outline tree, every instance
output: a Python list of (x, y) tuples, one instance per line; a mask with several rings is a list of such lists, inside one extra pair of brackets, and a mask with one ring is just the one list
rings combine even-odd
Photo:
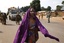
[(43, 11), (46, 11), (48, 9), (44, 7), (41, 7), (42, 12)]
[(21, 10), (25, 12), (27, 11), (30, 6), (24, 6), (26, 7), (22, 7)]
[(51, 11), (51, 7), (49, 5), (47, 8), (48, 11)]
[(30, 3), (30, 7), (31, 5), (35, 10), (36, 12), (41, 10), (40, 1), (41, 0), (34, 0)]
[(43, 7), (41, 7), (41, 10), (45, 10), (45, 8)]
[(58, 5), (57, 4), (56, 9), (57, 11), (61, 10), (62, 6)]
[(64, 1), (62, 1), (62, 4), (64, 4)]

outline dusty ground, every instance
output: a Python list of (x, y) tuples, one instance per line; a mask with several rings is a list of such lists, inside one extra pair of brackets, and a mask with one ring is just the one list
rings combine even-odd
[[(37, 43), (64, 43), (64, 19), (63, 21), (61, 17), (55, 17), (51, 18), (51, 23), (47, 23), (47, 18), (45, 16), (42, 20), (42, 17), (40, 20), (42, 24), (46, 27), (50, 34), (54, 36), (59, 38), (60, 40), (60, 42), (58, 42), (54, 40), (49, 38), (45, 38), (43, 34), (40, 32), (39, 33), (39, 41), (38, 39)], [(2, 25), (0, 22), (0, 43), (13, 43), (14, 38), (17, 30), (19, 26), (20, 25), (15, 25), (17, 24), (13, 21), (7, 20), (7, 25)]]

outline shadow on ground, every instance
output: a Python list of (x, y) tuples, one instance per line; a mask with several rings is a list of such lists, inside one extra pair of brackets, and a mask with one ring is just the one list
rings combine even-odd
[(3, 33), (1, 30), (0, 33)]

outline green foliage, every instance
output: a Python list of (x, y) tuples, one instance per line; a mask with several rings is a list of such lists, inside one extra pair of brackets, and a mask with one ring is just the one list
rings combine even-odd
[(62, 6), (58, 5), (56, 6), (56, 10), (59, 10), (57, 11), (61, 10)]
[(51, 7), (49, 5), (47, 8), (43, 7), (41, 7), (41, 10), (44, 11), (51, 11)]
[(64, 1), (62, 1), (62, 4), (64, 4)]
[(43, 11), (47, 8), (42, 7), (41, 6), (41, 10)]
[(49, 5), (47, 8), (48, 11), (51, 11), (51, 7)]
[(30, 6), (24, 6), (26, 7), (22, 7), (21, 10), (25, 12), (29, 9)]
[(34, 0), (30, 3), (30, 7), (31, 5), (35, 10), (36, 12), (41, 10), (40, 1), (41, 0)]

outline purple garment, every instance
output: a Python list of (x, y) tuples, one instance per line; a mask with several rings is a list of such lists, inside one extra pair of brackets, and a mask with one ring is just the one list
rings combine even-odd
[[(24, 17), (22, 20), (22, 22), (20, 26), (17, 31), (15, 38), (13, 43), (24, 43), (26, 39), (27, 35), (28, 27), (29, 21), (28, 20), (30, 17), (30, 8), (29, 8)], [(54, 39), (56, 38), (50, 35), (49, 34), (45, 27), (42, 25), (36, 16), (35, 14), (34, 16), (35, 21), (36, 19), (36, 24), (41, 32), (43, 33), (45, 37), (49, 37), (53, 39)], [(19, 40), (21, 42), (16, 42)], [(19, 37), (20, 35), (20, 39)], [(18, 40), (18, 38), (19, 38), (19, 39)]]

